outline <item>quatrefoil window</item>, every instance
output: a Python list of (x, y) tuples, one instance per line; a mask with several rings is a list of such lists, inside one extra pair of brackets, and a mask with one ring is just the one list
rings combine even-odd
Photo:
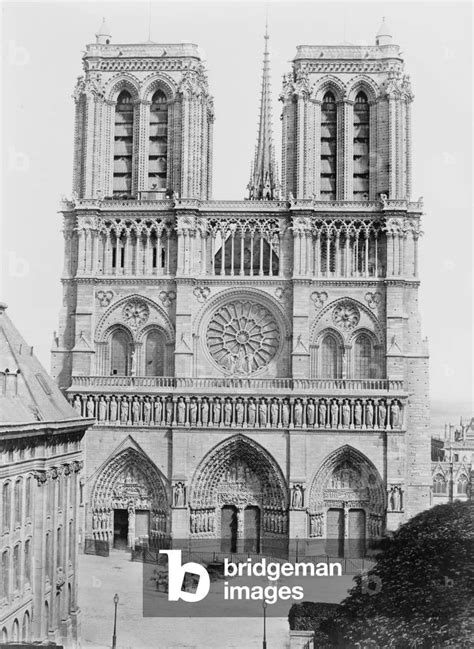
[(234, 374), (245, 375), (251, 374), (266, 366), (274, 357), (279, 347), (280, 341), (280, 331), (276, 319), (268, 309), (260, 304), (249, 300), (235, 300), (219, 308), (214, 314), (207, 328), (206, 340), (209, 351), (215, 362), (224, 369)]
[(351, 330), (359, 323), (360, 317), (359, 311), (355, 305), (350, 302), (343, 302), (334, 308), (333, 315), (333, 321), (338, 327), (344, 330)]

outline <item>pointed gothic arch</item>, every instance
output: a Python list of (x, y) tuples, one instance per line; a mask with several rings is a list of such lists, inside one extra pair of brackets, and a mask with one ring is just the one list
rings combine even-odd
[(149, 535), (151, 540), (162, 537), (169, 531), (169, 501), (164, 478), (159, 470), (146, 454), (136, 448), (129, 447), (120, 451), (105, 462), (99, 470), (91, 492), (90, 502), (92, 535), (94, 539), (112, 543), (114, 538), (114, 510), (129, 511), (129, 546), (135, 542), (134, 531), (131, 527), (131, 521), (135, 522), (136, 511), (148, 512), (149, 524)]
[(349, 445), (344, 445), (327, 456), (315, 473), (309, 490), (308, 509), (308, 536), (326, 539), (331, 548), (328, 552), (341, 556), (352, 552), (355, 546), (357, 553), (363, 555), (367, 548), (367, 541), (380, 537), (383, 531), (384, 517), (386, 506), (386, 495), (383, 481), (375, 465), (361, 452)]
[(244, 435), (236, 435), (215, 446), (202, 460), (194, 474), (190, 492), (190, 503), (191, 511), (190, 528), (191, 536), (198, 537), (223, 538), (225, 534), (223, 527), (224, 516), (223, 509), (234, 508), (236, 513), (236, 525), (237, 541), (241, 541), (241, 548), (244, 549), (247, 536), (245, 512), (251, 509), (258, 510), (258, 529), (252, 529), (267, 547), (273, 541), (288, 540), (288, 489), (282, 471), (272, 456), (260, 445)]

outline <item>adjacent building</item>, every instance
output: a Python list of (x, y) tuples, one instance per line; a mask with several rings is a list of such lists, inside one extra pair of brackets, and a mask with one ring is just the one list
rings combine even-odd
[(83, 55), (84, 74), (77, 80), (75, 95), (74, 195), (62, 203), (65, 242), (64, 301), (52, 355), (53, 374), (79, 416), (94, 417), (97, 423), (86, 434), (84, 527), (87, 538), (118, 547), (183, 539), (220, 543), (224, 549), (267, 552), (288, 547), (289, 539), (306, 538), (318, 545), (329, 539), (336, 555), (365, 554), (371, 542), (430, 505), (431, 477), (427, 342), (422, 338), (418, 304), (418, 253), (422, 204), (411, 196), (411, 111), (413, 96), (401, 53), (384, 21), (373, 45), (299, 46), (282, 86), (282, 175), (280, 183), (273, 147), (269, 94), (269, 53), (265, 46), (259, 131), (246, 201), (211, 200), (213, 102), (200, 52), (194, 44), (114, 44), (105, 24)]
[(465, 423), (461, 417), (459, 425), (446, 424), (443, 438), (439, 437), (432, 437), (432, 469), (433, 491), (433, 504), (439, 504), (456, 500), (466, 501), (471, 500), (474, 489), (474, 417)]
[(55, 642), (65, 646), (75, 646), (79, 633), (80, 611), (77, 600), (78, 505), (81, 496), (80, 477), (83, 464), (81, 442), (87, 426), (93, 423), (84, 420), (74, 411), (33, 354), (33, 350), (24, 340), (6, 314), (6, 305), (0, 304), (0, 457), (1, 520), (0, 543), (1, 566), (0, 585), (0, 642), (32, 641)]

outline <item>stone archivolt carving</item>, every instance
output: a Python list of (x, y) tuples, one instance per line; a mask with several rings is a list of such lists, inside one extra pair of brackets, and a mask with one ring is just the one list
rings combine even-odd
[(235, 300), (220, 307), (213, 315), (207, 329), (206, 340), (209, 352), (216, 363), (225, 370), (233, 374), (248, 375), (257, 371), (268, 365), (275, 355), (280, 345), (280, 329), (274, 316), (266, 307), (252, 300)]
[[(364, 509), (369, 517), (382, 521), (385, 508), (385, 494), (382, 480), (377, 470), (365, 456), (354, 448), (346, 445), (330, 455), (323, 463), (313, 479), (310, 489), (309, 500), (310, 536), (322, 536), (317, 528), (311, 529), (313, 516), (324, 516), (324, 512), (329, 508), (334, 507), (344, 508), (353, 507)], [(381, 524), (379, 534), (372, 534), (379, 536), (381, 531)]]
[(148, 321), (150, 311), (146, 302), (135, 298), (127, 301), (123, 308), (122, 313), (123, 321), (133, 329), (137, 329)]
[(146, 456), (132, 448), (128, 448), (121, 452), (110, 460), (101, 470), (94, 485), (91, 496), (92, 520), (92, 532), (95, 539), (113, 541), (113, 509), (146, 510), (151, 511), (151, 537), (164, 535), (167, 530), (168, 500), (163, 482), (157, 469)]
[(346, 331), (350, 330), (356, 327), (360, 320), (360, 313), (357, 307), (350, 301), (345, 301), (340, 303), (334, 308), (332, 316), (334, 322), (336, 326)]
[(190, 498), (191, 512), (191, 534), (213, 534), (219, 532), (220, 518), (220, 510), (225, 505), (232, 505), (241, 510), (250, 505), (259, 507), (263, 515), (262, 521), (264, 532), (282, 534), (286, 533), (288, 528), (287, 510), (288, 504), (287, 488), (280, 470), (272, 458), (253, 441), (237, 435), (221, 444), (210, 453), (196, 470)]

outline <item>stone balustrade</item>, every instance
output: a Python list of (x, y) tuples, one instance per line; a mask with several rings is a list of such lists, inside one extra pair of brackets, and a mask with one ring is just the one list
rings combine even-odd
[(128, 390), (135, 392), (137, 388), (145, 388), (154, 390), (167, 389), (179, 389), (185, 392), (206, 389), (226, 392), (230, 389), (241, 392), (261, 390), (272, 392), (280, 390), (295, 392), (325, 393), (342, 392), (346, 393), (374, 391), (400, 393), (404, 391), (404, 382), (400, 380), (376, 379), (311, 379), (289, 378), (245, 378), (229, 377), (201, 378), (152, 376), (148, 377), (134, 376), (73, 376), (71, 391), (83, 392), (84, 388), (88, 389), (101, 388), (105, 393), (110, 389), (114, 391), (123, 388), (124, 393)]
[(387, 430), (404, 428), (404, 409), (403, 399), (395, 398), (317, 397), (241, 396), (153, 395), (89, 393), (78, 394), (71, 391), (68, 398), (80, 416), (95, 418), (98, 425), (119, 426), (215, 428), (279, 428), (332, 429)]

